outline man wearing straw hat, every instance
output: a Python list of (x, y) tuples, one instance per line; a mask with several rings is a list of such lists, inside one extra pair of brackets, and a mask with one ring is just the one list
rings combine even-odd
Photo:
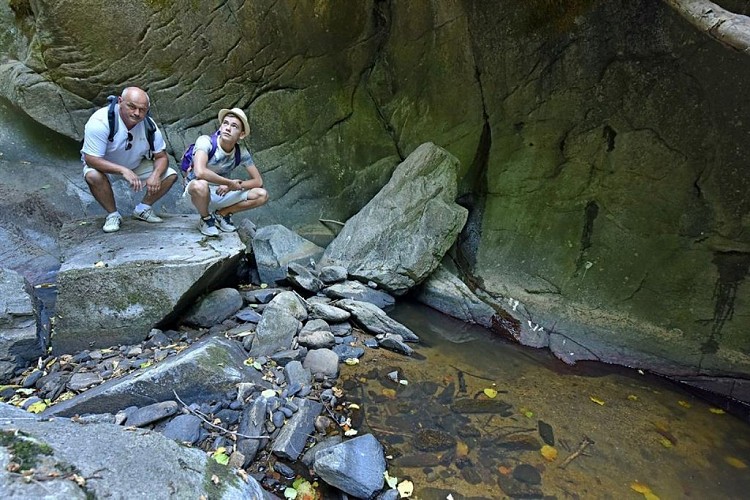
[[(261, 206), (268, 201), (268, 193), (263, 187), (262, 178), (248, 149), (238, 143), (249, 134), (249, 125), (245, 113), (239, 108), (221, 109), (218, 115), (220, 126), (218, 131), (211, 136), (203, 135), (196, 140), (192, 150), (192, 159), (187, 175), (184, 195), (189, 195), (200, 216), (199, 231), (206, 236), (217, 236), (222, 232), (232, 232), (237, 230), (230, 219), (233, 214)], [(241, 180), (228, 177), (239, 166), (245, 167), (249, 179)]]

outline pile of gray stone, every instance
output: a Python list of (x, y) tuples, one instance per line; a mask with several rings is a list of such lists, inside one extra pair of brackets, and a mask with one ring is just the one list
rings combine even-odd
[[(74, 478), (83, 495), (137, 497), (135, 486), (121, 480), (123, 467), (133, 474), (163, 467), (153, 464), (164, 456), (148, 453), (131, 437), (147, 434), (153, 441), (146, 446), (167, 449), (179, 466), (163, 473), (151, 495), (173, 496), (186, 470), (206, 479), (194, 491), (212, 498), (259, 498), (281, 492), (295, 476), (306, 477), (308, 468), (335, 493), (360, 498), (396, 498), (396, 490), (383, 490), (386, 465), (382, 447), (372, 435), (358, 435), (350, 423), (355, 416), (336, 383), (341, 363), (354, 363), (369, 349), (388, 349), (409, 357), (419, 337), (385, 313), (397, 298), (430, 278), (466, 221), (466, 210), (454, 203), (456, 159), (431, 143), (421, 146), (398, 167), (388, 185), (352, 219), (326, 249), (320, 248), (280, 225), (256, 228), (245, 219), (240, 232), (209, 241), (201, 239), (186, 216), (166, 217), (157, 234), (134, 221), (125, 221), (116, 239), (100, 234), (98, 220), (69, 224), (60, 232), (64, 259), (57, 278), (57, 297), (52, 339), (35, 300), (17, 301), (3, 309), (15, 323), (5, 329), (16, 341), (24, 328), (35, 333), (26, 352), (8, 340), (0, 357), (3, 379), (15, 385), (0, 392), (0, 397), (27, 412), (0, 403), (0, 429), (55, 449), (45, 466), (53, 471), (43, 478), (39, 469), (25, 469), (10, 452), (0, 483), (21, 498), (36, 495), (27, 489), (41, 484), (48, 490), (53, 480)], [(492, 313), (467, 292), (439, 293), (452, 287), (433, 284), (425, 296), (439, 297), (440, 307), (469, 312), (469, 321), (490, 321)], [(105, 435), (83, 447), (57, 434), (79, 434), (72, 424)], [(245, 286), (220, 286), (241, 269)], [(104, 459), (113, 454), (138, 455), (125, 464)], [(176, 452), (172, 442), (191, 446)], [(10, 286), (29, 288), (16, 279)], [(107, 447), (121, 441), (123, 450)]]

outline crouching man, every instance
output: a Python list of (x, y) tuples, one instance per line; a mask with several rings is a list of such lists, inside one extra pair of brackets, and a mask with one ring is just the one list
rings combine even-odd
[[(185, 195), (189, 195), (200, 216), (199, 231), (206, 236), (218, 236), (221, 232), (234, 232), (237, 228), (232, 224), (231, 215), (264, 205), (268, 199), (267, 191), (263, 187), (263, 181), (249, 150), (238, 143), (249, 134), (249, 124), (246, 116), (240, 108), (221, 109), (218, 115), (220, 126), (218, 131), (210, 136), (202, 135), (196, 141), (192, 149), (192, 161), (187, 171)], [(233, 170), (244, 165), (248, 176), (246, 180), (233, 179), (229, 177)]]

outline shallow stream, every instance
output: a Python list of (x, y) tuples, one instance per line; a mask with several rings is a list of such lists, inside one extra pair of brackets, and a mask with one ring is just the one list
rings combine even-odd
[(340, 379), (349, 400), (360, 404), (352, 423), (361, 433), (372, 432), (386, 448), (389, 475), (414, 482), (414, 499), (503, 498), (656, 498), (667, 499), (748, 498), (750, 479), (750, 426), (745, 417), (733, 414), (668, 381), (634, 370), (594, 363), (567, 366), (545, 351), (522, 347), (503, 340), (489, 331), (459, 322), (420, 305), (402, 304), (388, 314), (414, 330), (422, 340), (412, 358), (383, 350), (368, 350), (358, 366), (342, 366)]

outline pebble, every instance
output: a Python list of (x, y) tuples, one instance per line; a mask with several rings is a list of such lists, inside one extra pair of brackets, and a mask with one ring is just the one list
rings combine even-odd
[(512, 474), (514, 479), (527, 484), (536, 485), (541, 483), (541, 475), (538, 470), (534, 467), (528, 464), (520, 464), (515, 467)]
[(294, 478), (296, 474), (292, 468), (281, 462), (276, 462), (273, 467), (274, 470), (283, 476), (288, 479)]
[(285, 419), (285, 414), (280, 411), (275, 411), (272, 415), (272, 421), (273, 425), (277, 428), (281, 427), (284, 423)]
[(43, 371), (36, 369), (32, 373), (25, 377), (22, 383), (22, 388), (29, 388), (33, 386), (41, 379), (43, 375)]

